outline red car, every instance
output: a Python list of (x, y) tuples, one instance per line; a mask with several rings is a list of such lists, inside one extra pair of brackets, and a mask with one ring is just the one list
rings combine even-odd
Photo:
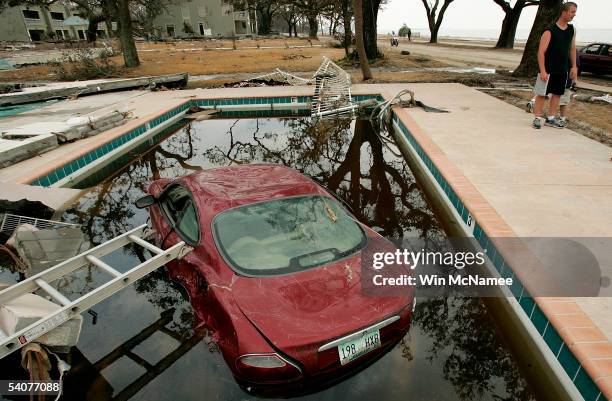
[(329, 192), (297, 171), (280, 165), (241, 165), (206, 170), (173, 180), (163, 179), (153, 182), (149, 188), (149, 195), (136, 201), (139, 207), (149, 207), (159, 246), (166, 248), (182, 240), (195, 248), (184, 259), (167, 264), (169, 274), (187, 289), (196, 317), (216, 332), (222, 354), (238, 383), (249, 392), (273, 394), (309, 392), (339, 381), (372, 363), (401, 340), (408, 330), (414, 306), (413, 290), (409, 288), (403, 296), (369, 297), (361, 294), (361, 254), (375, 239), (380, 240), (381, 236), (355, 219)]
[(578, 58), (579, 74), (583, 72), (591, 72), (595, 74), (612, 74), (612, 45), (607, 43), (593, 43), (581, 49), (578, 53)]

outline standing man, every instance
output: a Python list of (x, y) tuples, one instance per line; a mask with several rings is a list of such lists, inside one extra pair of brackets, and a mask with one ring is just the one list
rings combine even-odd
[(554, 117), (559, 106), (560, 98), (564, 93), (569, 71), (569, 78), (573, 80), (577, 77), (575, 38), (575, 30), (569, 22), (576, 16), (577, 4), (573, 2), (565, 2), (561, 8), (561, 13), (557, 21), (542, 34), (538, 51), (538, 58), (539, 72), (535, 87), (536, 98), (534, 110), (535, 118), (532, 125), (537, 129), (542, 128), (542, 114), (546, 95), (551, 93), (548, 116), (546, 124), (559, 128), (563, 128), (564, 124)]

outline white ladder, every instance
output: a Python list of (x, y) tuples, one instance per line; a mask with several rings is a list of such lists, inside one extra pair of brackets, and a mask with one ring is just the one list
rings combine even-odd
[[(0, 306), (23, 295), (39, 290), (45, 292), (52, 301), (58, 304), (61, 308), (13, 334), (8, 335), (0, 330), (0, 359), (34, 340), (88, 309), (170, 261), (182, 257), (193, 249), (182, 241), (164, 251), (144, 240), (155, 233), (144, 224), (87, 251), (80, 254), (23, 281), (0, 291)], [(102, 285), (72, 301), (49, 284), (81, 268), (90, 265), (97, 267), (110, 275), (111, 279)], [(154, 256), (124, 273), (118, 271), (104, 262), (100, 258), (131, 243), (135, 243), (150, 251)]]

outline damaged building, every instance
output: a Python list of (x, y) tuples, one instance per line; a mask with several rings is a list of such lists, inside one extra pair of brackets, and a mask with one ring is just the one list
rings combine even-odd
[[(68, 5), (60, 3), (55, 3), (47, 7), (27, 5), (7, 7), (0, 12), (0, 39), (4, 41), (25, 42), (48, 40), (85, 40), (88, 25), (88, 21), (79, 16), (77, 11)], [(110, 28), (104, 24), (99, 24), (97, 33), (100, 38), (108, 37)]]
[(153, 28), (156, 36), (160, 38), (182, 38), (216, 36), (242, 36), (256, 34), (257, 26), (254, 14), (248, 11), (235, 10), (231, 3), (221, 0), (195, 0), (167, 4), (165, 11), (154, 19)]

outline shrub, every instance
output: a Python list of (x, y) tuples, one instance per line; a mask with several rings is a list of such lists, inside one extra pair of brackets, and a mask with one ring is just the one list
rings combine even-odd
[(119, 74), (119, 67), (109, 58), (113, 55), (111, 50), (103, 49), (97, 56), (91, 48), (80, 48), (63, 53), (61, 61), (53, 63), (53, 69), (55, 73), (61, 80), (72, 81), (117, 77)]
[(401, 37), (407, 37), (409, 33), (410, 32), (411, 32), (410, 28), (405, 24), (403, 24), (403, 26), (399, 29), (398, 34)]

